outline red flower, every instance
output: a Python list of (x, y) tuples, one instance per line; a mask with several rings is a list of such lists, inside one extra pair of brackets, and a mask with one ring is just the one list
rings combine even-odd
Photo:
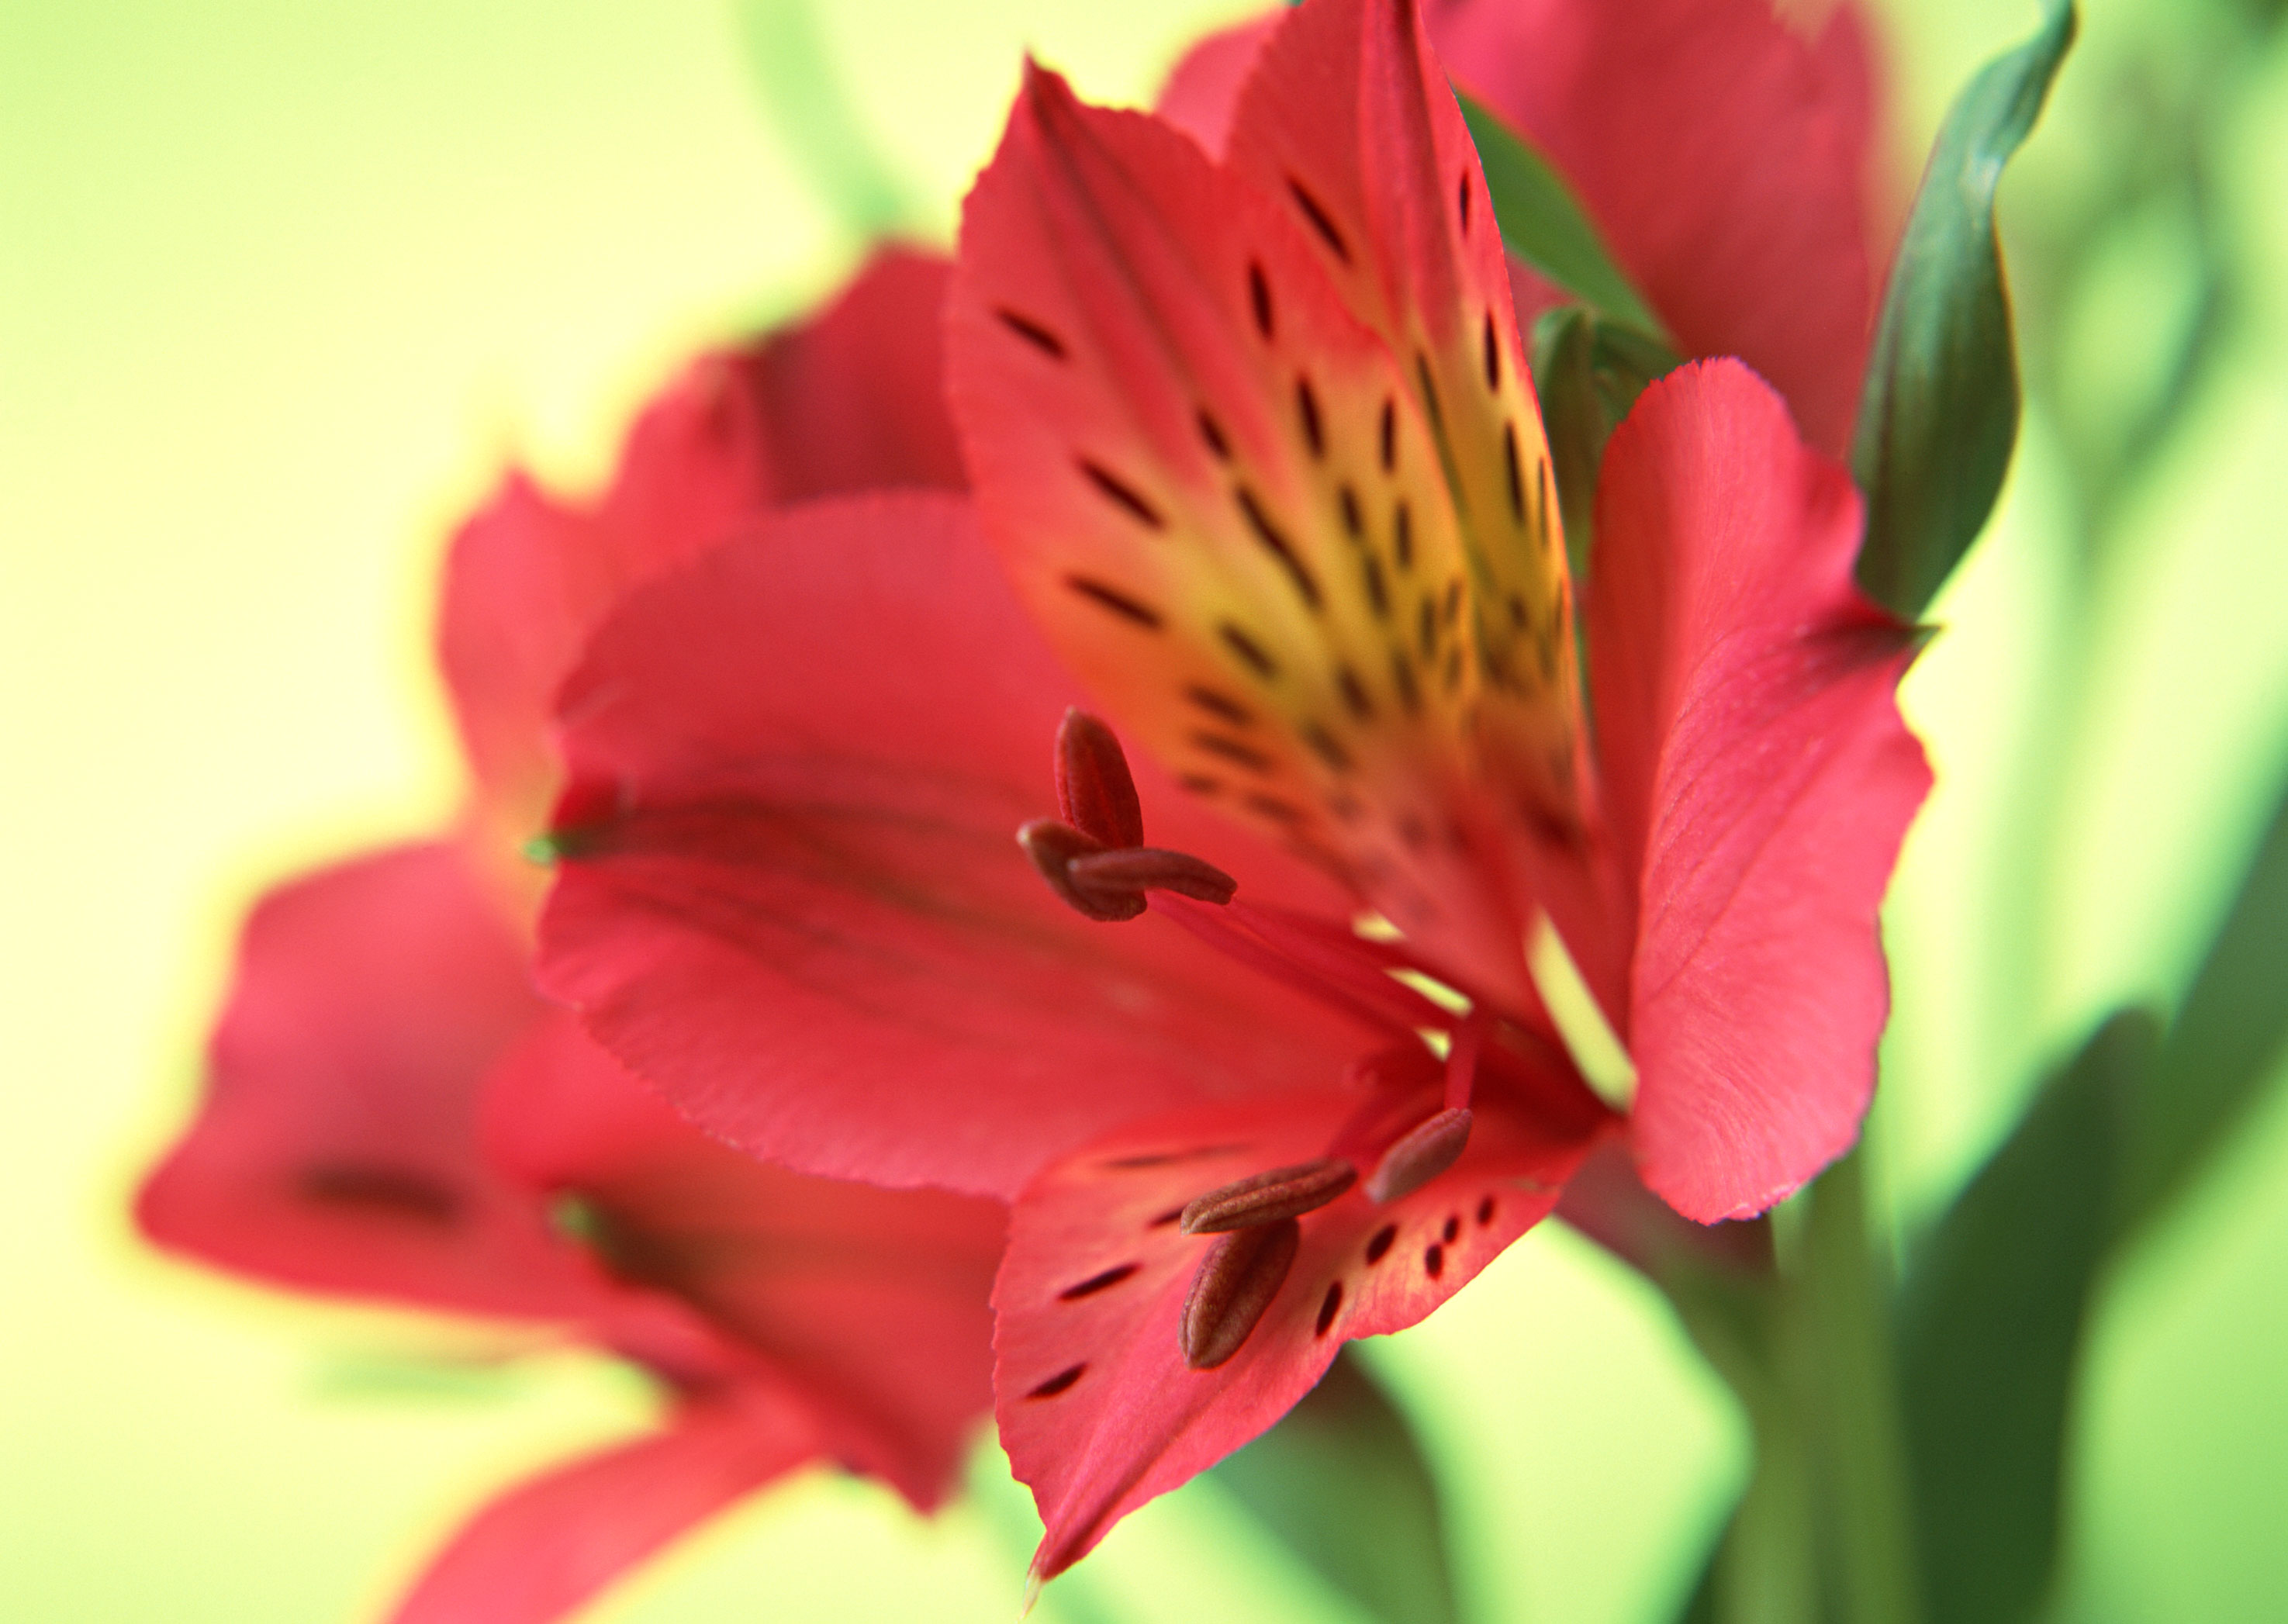
[[(234, 992), (213, 1040), (211, 1089), (198, 1118), (143, 1189), (138, 1216), (154, 1240), (224, 1267), (298, 1287), (539, 1322), (639, 1364), (670, 1400), (663, 1429), (512, 1489), (463, 1528), (400, 1605), (401, 1624), (539, 1624), (570, 1609), (693, 1522), (800, 1464), (823, 1459), (881, 1477), (924, 1510), (940, 1501), (989, 1393), (988, 1288), (1005, 1230), (999, 1205), (971, 1197), (839, 1184), (761, 1166), (693, 1129), (528, 987), (528, 957), (514, 899), (479, 870), (511, 871), (491, 836), (517, 830), (518, 809), (553, 792), (556, 767), (542, 731), (550, 690), (613, 586), (699, 550), (779, 497), (867, 479), (953, 482), (949, 426), (931, 408), (942, 263), (891, 253), (815, 324), (698, 366), (639, 423), (615, 486), (590, 510), (559, 505), (518, 479), (457, 542), (444, 608), (444, 651), (477, 777), (476, 840), (396, 847), (296, 880), (264, 899), (249, 921)], [(882, 430), (872, 442), (841, 436), (862, 421)]]
[[(872, 500), (794, 513), (632, 596), (602, 628), (561, 699), (570, 780), (559, 816), (565, 861), (543, 923), (543, 976), (605, 1042), (734, 1143), (809, 1170), (1014, 1195), (1010, 1249), (997, 1285), (998, 1420), (1048, 1524), (1038, 1573), (1076, 1561), (1117, 1517), (1267, 1427), (1319, 1376), (1341, 1340), (1419, 1319), (1538, 1217), (1600, 1137), (1624, 1134), (1650, 1185), (1702, 1222), (1763, 1209), (1845, 1148), (1866, 1105), (1887, 998), (1875, 915), (1899, 839), (1929, 780), (1892, 700), (1911, 640), (1851, 587), (1859, 506), (1844, 472), (1800, 444), (1777, 395), (1736, 362), (1696, 365), (1652, 387), (1610, 444), (1602, 476), (1585, 708), (1547, 461), (1475, 154), (1411, 11), (1380, 0), (1312, 0), (1281, 23), (1248, 83), (1220, 163), (1160, 120), (1088, 108), (1037, 69), (968, 207), (949, 316), (954, 397), (995, 566), (959, 503)], [(1084, 686), (1155, 760), (1132, 793), (1109, 733), (1064, 714)], [(1061, 820), (1043, 820), (1042, 743), (1056, 732)], [(1625, 1093), (1624, 1117), (1584, 1088), (1568, 1050)], [(1005, 846), (1017, 824), (1047, 891)]]
[[(1806, 440), (1833, 456), (1847, 449), (1876, 305), (1875, 253), (1887, 248), (1895, 205), (1875, 176), (1876, 71), (1868, 20), (1847, 0), (1810, 33), (1781, 17), (1769, 0), (1424, 0), (1424, 25), (1456, 81), (1532, 142), (1569, 180), (1619, 261), (1687, 356), (1735, 355), (1748, 361), (1786, 398)], [(1220, 155), (1254, 59), (1285, 13), (1283, 8), (1202, 40), (1176, 67), (1161, 96), (1161, 113)], [(1561, 298), (1531, 270), (1512, 262), (1521, 323)]]

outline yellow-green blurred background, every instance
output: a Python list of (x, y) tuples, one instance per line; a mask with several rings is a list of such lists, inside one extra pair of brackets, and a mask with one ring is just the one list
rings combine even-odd
[[(570, 1357), (492, 1370), (417, 1321), (317, 1309), (215, 1281), (139, 1250), (123, 1216), (134, 1174), (187, 1110), (236, 915), (258, 887), (304, 864), (432, 826), (452, 804), (455, 761), (425, 659), (431, 578), (447, 527), (511, 456), (570, 483), (596, 479), (632, 404), (691, 345), (795, 309), (836, 279), (857, 250), (763, 116), (734, 0), (406, 0), (385, 7), (286, 0), (9, 0), (0, 13), (0, 1618), (311, 1624), (370, 1617), (418, 1557), (494, 1485), (643, 1419), (632, 1384)], [(2032, 1066), (2112, 998), (2176, 992), (2288, 758), (2288, 53), (2240, 48), (2222, 0), (2094, 0), (2055, 106), (2003, 192), (2038, 348), (2033, 412), (2002, 519), (1939, 612), (1950, 625), (1910, 685), (1944, 780), (1903, 867), (1890, 923), (1900, 1001), (1879, 1146), (1894, 1209), (1909, 1235), (2007, 1125)], [(1378, 1350), (1445, 1472), (1467, 1599), (1482, 1620), (1651, 1621), (1673, 1611), (1743, 1470), (1743, 1430), (1652, 1295), (1553, 1226), (1418, 1332)], [(2113, 1279), (2082, 1398), (2067, 1616), (2109, 1621), (2288, 1618), (2288, 1099), (2275, 1097), (2198, 1198)], [(610, 1620), (1009, 1618), (1030, 1538), (1026, 1504), (985, 1449), (974, 1501), (923, 1525), (876, 1490), (815, 1474), (750, 1503), (611, 1596)], [(1187, 35), (1239, 9), (1220, 0), (1116, 8), (1070, 0), (832, 0), (819, 27), (854, 103), (942, 234), (1029, 46), (1101, 99), (1144, 99)], [(1353, 1617), (1201, 1485), (1136, 1517), (1043, 1613), (1118, 1621)], [(1895, 79), (1894, 152), (1903, 187), (1952, 88), (2035, 19), (2031, 0), (1899, 0), (1884, 13)], [(2190, 310), (2195, 227), (2221, 245), (2236, 293), (2228, 331), (2162, 440), (2088, 521), (2089, 447), (2133, 407)], [(2153, 96), (2197, 107), (2209, 143), (2197, 215), (2169, 198), (2077, 228), (2122, 163), (2143, 157)]]

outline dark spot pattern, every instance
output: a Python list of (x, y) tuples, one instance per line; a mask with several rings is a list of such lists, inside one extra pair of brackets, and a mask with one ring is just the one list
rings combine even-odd
[(1500, 384), (1499, 349), (1495, 321), (1490, 310), (1484, 319), (1482, 329), (1482, 362), (1487, 387), (1490, 391), (1498, 391)]
[(1196, 707), (1235, 726), (1245, 727), (1252, 725), (1254, 719), (1252, 713), (1238, 701), (1197, 683), (1186, 686), (1185, 697)]
[(1212, 453), (1219, 460), (1228, 460), (1231, 454), (1228, 441), (1219, 422), (1203, 407), (1196, 411), (1196, 420), (1203, 440)]
[(1482, 1198), (1477, 1207), (1475, 1216), (1476, 1222), (1481, 1228), (1490, 1225), (1496, 1213), (1496, 1202), (1494, 1197), (1489, 1195)]
[(1235, 498), (1259, 544), (1281, 565), (1305, 606), (1315, 613), (1322, 608), (1322, 597), (1316, 580), (1282, 530), (1275, 524), (1250, 489), (1243, 486), (1235, 488)]
[(1067, 359), (1068, 352), (1061, 337), (1048, 327), (1004, 305), (995, 309), (995, 315), (1013, 333), (1050, 357), (1061, 361)]
[(1351, 255), (1345, 237), (1318, 200), (1293, 177), (1289, 176), (1287, 181), (1291, 196), (1314, 229), (1338, 259), (1347, 266), (1351, 263)]
[(1131, 1262), (1107, 1269), (1059, 1292), (1059, 1300), (1069, 1302), (1085, 1298), (1120, 1284), (1137, 1273), (1141, 1265), (1138, 1263)]
[(1275, 314), (1268, 280), (1259, 262), (1251, 260), (1248, 269), (1250, 301), (1254, 321), (1260, 337), (1268, 343), (1275, 336)]
[(1461, 1223), (1458, 1215), (1449, 1215), (1442, 1229), (1442, 1238), (1445, 1243), (1450, 1245), (1458, 1240), (1461, 1230)]
[(1085, 1373), (1087, 1367), (1084, 1362), (1070, 1367), (1038, 1384), (1027, 1394), (1029, 1400), (1043, 1400), (1054, 1398), (1071, 1389)]
[(1521, 525), (1525, 518), (1523, 487), (1517, 437), (1513, 423), (1504, 422), (1503, 438), (1507, 496), (1513, 520)]
[(1305, 743), (1331, 770), (1339, 773), (1348, 773), (1354, 765), (1347, 750), (1316, 722), (1306, 721), (1299, 725), (1298, 733)]
[(1259, 774), (1269, 773), (1274, 764), (1268, 756), (1243, 741), (1203, 730), (1196, 730), (1189, 736), (1188, 741), (1193, 747)]
[(1117, 589), (1092, 578), (1071, 573), (1063, 578), (1068, 589), (1128, 622), (1142, 628), (1157, 631), (1163, 625), (1163, 619), (1158, 611)]
[(1275, 678), (1278, 673), (1277, 664), (1259, 641), (1235, 624), (1223, 622), (1217, 629), (1219, 637), (1234, 654), (1266, 681)]
[(1442, 1279), (1445, 1264), (1444, 1248), (1442, 1244), (1434, 1242), (1426, 1248), (1424, 1256), (1424, 1268), (1432, 1279)]
[(1386, 474), (1394, 472), (1396, 464), (1395, 414), (1394, 400), (1386, 397), (1381, 408), (1378, 430), (1380, 466)]
[(1324, 1337), (1332, 1325), (1340, 1307), (1344, 1295), (1342, 1283), (1339, 1280), (1330, 1284), (1318, 1311), (1314, 1335), (1315, 1339)]
[(1469, 175), (1465, 171), (1458, 180), (1457, 204), (1460, 235), (1466, 239), (1470, 229), (1472, 208), (1472, 187)]
[(1394, 1242), (1397, 1235), (1397, 1226), (1394, 1224), (1383, 1226), (1369, 1240), (1364, 1255), (1366, 1263), (1370, 1266), (1378, 1264), (1388, 1252)]
[(1295, 385), (1298, 416), (1308, 448), (1315, 460), (1323, 458), (1325, 448), (1323, 426), (1317, 398), (1307, 376), (1299, 376)]
[(1338, 503), (1340, 519), (1346, 534), (1355, 543), (1363, 537), (1363, 517), (1356, 494), (1349, 484), (1344, 483), (1338, 489)]
[(303, 1168), (297, 1183), (301, 1198), (318, 1204), (443, 1228), (454, 1226), (461, 1216), (463, 1204), (460, 1193), (423, 1171), (375, 1163), (344, 1161), (317, 1163)]
[(1088, 458), (1078, 458), (1079, 468), (1099, 493), (1147, 527), (1157, 531), (1164, 529), (1166, 523), (1157, 508), (1131, 485), (1099, 463)]

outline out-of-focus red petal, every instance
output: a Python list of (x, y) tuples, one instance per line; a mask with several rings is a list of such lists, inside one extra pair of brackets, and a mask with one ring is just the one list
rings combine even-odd
[(1847, 4), (1815, 42), (1777, 16), (1768, 0), (1428, 0), (1429, 28), (1456, 79), (1538, 146), (1573, 184), (1618, 257), (1688, 354), (1740, 354), (1779, 386), (1809, 441), (1833, 456), (1847, 446), (1875, 297), (1868, 205), (1871, 71), (1865, 52), (1866, 28)]
[[(1056, 900), (1014, 843), (1018, 825), (1054, 806), (1051, 746), (1072, 690), (1015, 602), (957, 499), (912, 495), (808, 504), (629, 599), (600, 631), (563, 698), (571, 784), (560, 812), (569, 850), (542, 925), (542, 976), (552, 992), (581, 1009), (597, 1036), (700, 1122), (751, 1153), (815, 1173), (1009, 1195), (1046, 1159), (1142, 1111), (1257, 1095), (1339, 1075), (1357, 1034), (1295, 995), (1241, 976), (1164, 919), (1092, 925)], [(1312, 895), (1309, 876), (1193, 806), (1155, 772), (1139, 772), (1149, 839), (1200, 853), (1266, 902)]]
[(745, 348), (701, 356), (633, 424), (611, 484), (593, 501), (558, 500), (518, 474), (457, 535), (447, 563), (439, 632), (441, 661), (489, 822), (511, 845), (538, 831), (559, 780), (548, 728), (556, 689), (597, 619), (628, 588), (715, 543), (767, 505), (839, 492), (909, 486), (959, 488), (965, 481), (944, 399), (941, 321), (949, 262), (918, 249), (883, 248), (822, 313)]
[(1241, 91), (1264, 44), (1283, 17), (1283, 10), (1273, 10), (1255, 18), (1205, 36), (1193, 44), (1168, 75), (1156, 99), (1154, 110), (1164, 120), (1193, 137), (1212, 157), (1222, 156)]
[(559, 780), (549, 726), (555, 692), (596, 618), (627, 588), (719, 540), (765, 502), (772, 475), (760, 412), (725, 360), (710, 357), (695, 364), (638, 419), (609, 490), (593, 505), (558, 500), (518, 473), (459, 531), (448, 557), (440, 608), (439, 654), (489, 834), (512, 847), (541, 829)]
[(1634, 1146), (1647, 1183), (1688, 1216), (1705, 1222), (1760, 1211), (1807, 1180), (1852, 1142), (1870, 1095), (1888, 990), (1876, 916), (1902, 837), (1931, 781), (1920, 748), (1897, 713), (1894, 689), (1913, 654), (1910, 634), (1859, 595), (1851, 579), (1862, 510), (1846, 471), (1802, 446), (1777, 395), (1736, 361), (1696, 363), (1651, 387), (1610, 442), (1600, 486), (1598, 561), (1588, 619), (1607, 807), (1640, 899), (1626, 1034), (1639, 1073)]
[(814, 1457), (820, 1444), (803, 1411), (755, 1392), (684, 1403), (666, 1430), (560, 1467), (510, 1490), (475, 1515), (433, 1561), (393, 1613), (393, 1624), (552, 1624), (675, 1538), (743, 1495)]
[(1360, 1097), (1326, 1089), (1245, 1106), (1196, 1111), (1124, 1128), (1049, 1168), (1013, 1208), (1009, 1251), (997, 1284), (997, 1417), (1016, 1474), (1034, 1488), (1045, 1531), (1034, 1570), (1050, 1577), (1081, 1559), (1123, 1515), (1195, 1475), (1270, 1426), (1317, 1381), (1346, 1338), (1398, 1331), (1423, 1319), (1546, 1212), (1596, 1130), (1596, 1119), (1579, 1112), (1551, 1123), (1527, 1111), (1484, 1108), (1462, 1160), (1409, 1197), (1377, 1206), (1358, 1188), (1301, 1220), (1301, 1243), (1283, 1283), (1237, 1354), (1210, 1370), (1187, 1367), (1179, 1330), (1189, 1283), (1215, 1237), (1184, 1235), (1176, 1219), (1188, 1200), (1232, 1179), (1318, 1156)]
[(568, 1014), (551, 1017), (497, 1073), (486, 1100), (487, 1144), (506, 1173), (584, 1203), (604, 1258), (627, 1284), (670, 1293), (800, 1393), (823, 1418), (839, 1458), (885, 1477), (925, 1510), (940, 1500), (990, 1398), (990, 1286), (1004, 1240), (1005, 1211), (997, 1202), (931, 1191), (892, 1191), (798, 1175), (758, 1162), (703, 1135), (587, 1037)]
[(782, 503), (829, 495), (900, 487), (961, 488), (967, 484), (944, 392), (942, 320), (949, 264), (942, 255), (894, 244), (878, 250), (844, 292), (820, 314), (728, 359), (759, 408), (770, 456), (773, 497)]
[(453, 846), (424, 844), (392, 849), (308, 875), (272, 891), (252, 912), (242, 939), (235, 982), (211, 1047), (209, 1087), (196, 1120), (140, 1192), (138, 1219), (154, 1241), (228, 1269), (306, 1288), (508, 1315), (570, 1316), (593, 1302), (589, 1279), (547, 1232), (539, 1205), (483, 1163), (477, 1138), (478, 1089), (489, 1066), (542, 1010), (529, 991), (518, 941)]

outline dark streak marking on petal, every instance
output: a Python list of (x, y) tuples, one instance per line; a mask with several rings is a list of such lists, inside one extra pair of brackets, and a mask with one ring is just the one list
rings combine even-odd
[(375, 1163), (341, 1161), (314, 1164), (303, 1168), (297, 1182), (298, 1193), (304, 1200), (343, 1209), (409, 1220), (440, 1228), (452, 1227), (461, 1215), (463, 1202), (459, 1192), (424, 1171)]
[(1379, 458), (1381, 466), (1386, 473), (1394, 473), (1396, 463), (1395, 419), (1394, 400), (1386, 398), (1381, 409), (1379, 423)]
[(1185, 697), (1195, 705), (1222, 720), (1236, 726), (1245, 727), (1253, 725), (1253, 714), (1237, 701), (1202, 685), (1193, 684), (1184, 689)]
[(1396, 1238), (1397, 1225), (1393, 1224), (1383, 1226), (1370, 1238), (1365, 1249), (1365, 1260), (1369, 1265), (1378, 1264), (1390, 1249)]
[(1288, 186), (1294, 200), (1315, 230), (1339, 261), (1347, 265), (1351, 263), (1350, 252), (1344, 236), (1319, 202), (1291, 174), (1287, 178)]
[(1370, 701), (1357, 675), (1347, 665), (1338, 666), (1336, 676), (1337, 683), (1347, 708), (1356, 719), (1364, 720), (1370, 718), (1373, 710)]
[(996, 307), (995, 315), (1014, 333), (1050, 356), (1060, 360), (1067, 359), (1067, 351), (1061, 339), (1048, 328), (1006, 307)]
[(1180, 1222), (1184, 1208), (1178, 1207), (1163, 1213), (1152, 1219), (1148, 1226), (1148, 1229), (1156, 1229), (1173, 1224)]
[(1029, 1399), (1040, 1400), (1056, 1397), (1068, 1390), (1078, 1382), (1087, 1370), (1085, 1362), (1072, 1366), (1038, 1384), (1027, 1394)]
[(1354, 764), (1343, 747), (1316, 722), (1305, 721), (1298, 728), (1298, 733), (1306, 744), (1331, 770), (1339, 773), (1349, 772)]
[(1343, 1298), (1343, 1286), (1339, 1280), (1330, 1284), (1317, 1315), (1314, 1335), (1315, 1338), (1323, 1338), (1331, 1327), (1339, 1310)]
[(1248, 487), (1235, 487), (1235, 497), (1259, 543), (1283, 568), (1307, 607), (1316, 613), (1323, 605), (1317, 581), (1284, 535), (1276, 527)]
[(1274, 337), (1275, 321), (1270, 289), (1266, 274), (1259, 262), (1251, 260), (1248, 272), (1251, 303), (1254, 321), (1261, 337), (1267, 342)]
[(1450, 1215), (1442, 1226), (1442, 1234), (1443, 1241), (1448, 1244), (1452, 1244), (1458, 1240), (1462, 1226), (1458, 1216)]
[(1395, 506), (1393, 521), (1393, 543), (1395, 560), (1401, 573), (1410, 572), (1413, 558), (1412, 533), (1409, 503), (1402, 500)]
[(1163, 619), (1157, 611), (1113, 587), (1083, 575), (1069, 574), (1063, 580), (1068, 588), (1111, 612), (1140, 627), (1156, 631), (1162, 628)]
[(1378, 620), (1388, 620), (1389, 600), (1384, 575), (1379, 558), (1370, 551), (1365, 554), (1362, 563), (1362, 581), (1372, 610)]
[(1503, 438), (1508, 503), (1515, 523), (1522, 524), (1525, 517), (1521, 471), (1514, 423), (1505, 422)]
[(1444, 1251), (1442, 1244), (1434, 1242), (1424, 1252), (1424, 1268), (1433, 1279), (1442, 1278), (1444, 1266)]
[(1495, 1199), (1490, 1195), (1482, 1199), (1476, 1209), (1475, 1216), (1477, 1224), (1482, 1227), (1490, 1224), (1496, 1210)]
[(1311, 455), (1315, 459), (1323, 457), (1325, 447), (1323, 422), (1317, 400), (1307, 376), (1299, 376), (1296, 382), (1296, 396), (1299, 418)]
[(1499, 351), (1493, 316), (1490, 309), (1484, 319), (1482, 332), (1482, 360), (1487, 385), (1490, 391), (1498, 391), (1500, 379)]
[(1460, 234), (1466, 239), (1470, 227), (1472, 193), (1469, 175), (1466, 172), (1459, 177), (1458, 186), (1458, 210)]
[(1275, 796), (1260, 794), (1250, 794), (1243, 804), (1251, 810), (1283, 824), (1299, 824), (1306, 820), (1306, 814), (1292, 804)]
[(1075, 1301), (1087, 1297), (1122, 1283), (1138, 1271), (1141, 1265), (1134, 1261), (1107, 1269), (1058, 1293), (1060, 1301)]
[(1188, 737), (1188, 742), (1195, 747), (1258, 773), (1270, 773), (1274, 764), (1272, 759), (1262, 752), (1242, 741), (1203, 730), (1196, 730)]
[(1359, 541), (1363, 535), (1363, 518), (1356, 495), (1349, 484), (1346, 483), (1339, 487), (1338, 495), (1339, 513), (1343, 527), (1347, 536), (1354, 542)]
[(1220, 794), (1223, 788), (1221, 781), (1211, 776), (1198, 773), (1187, 773), (1178, 777), (1178, 785), (1189, 793), (1204, 796), (1212, 796)]
[(1196, 410), (1196, 422), (1203, 439), (1212, 454), (1220, 460), (1228, 460), (1231, 452), (1228, 442), (1220, 424), (1204, 408)]
[(1156, 531), (1164, 528), (1165, 521), (1157, 509), (1131, 485), (1092, 460), (1084, 457), (1078, 459), (1078, 466), (1098, 491), (1140, 522)]
[(1393, 649), (1392, 654), (1393, 679), (1402, 706), (1410, 715), (1418, 715), (1421, 701), (1411, 661), (1402, 649)]
[(1432, 598), (1426, 597), (1420, 601), (1418, 621), (1418, 643), (1421, 658), (1428, 661), (1434, 654), (1436, 646), (1437, 614), (1435, 603)]
[(1267, 679), (1275, 678), (1278, 669), (1277, 664), (1261, 645), (1242, 629), (1229, 622), (1224, 622), (1218, 627), (1219, 635), (1227, 646), (1259, 676)]

